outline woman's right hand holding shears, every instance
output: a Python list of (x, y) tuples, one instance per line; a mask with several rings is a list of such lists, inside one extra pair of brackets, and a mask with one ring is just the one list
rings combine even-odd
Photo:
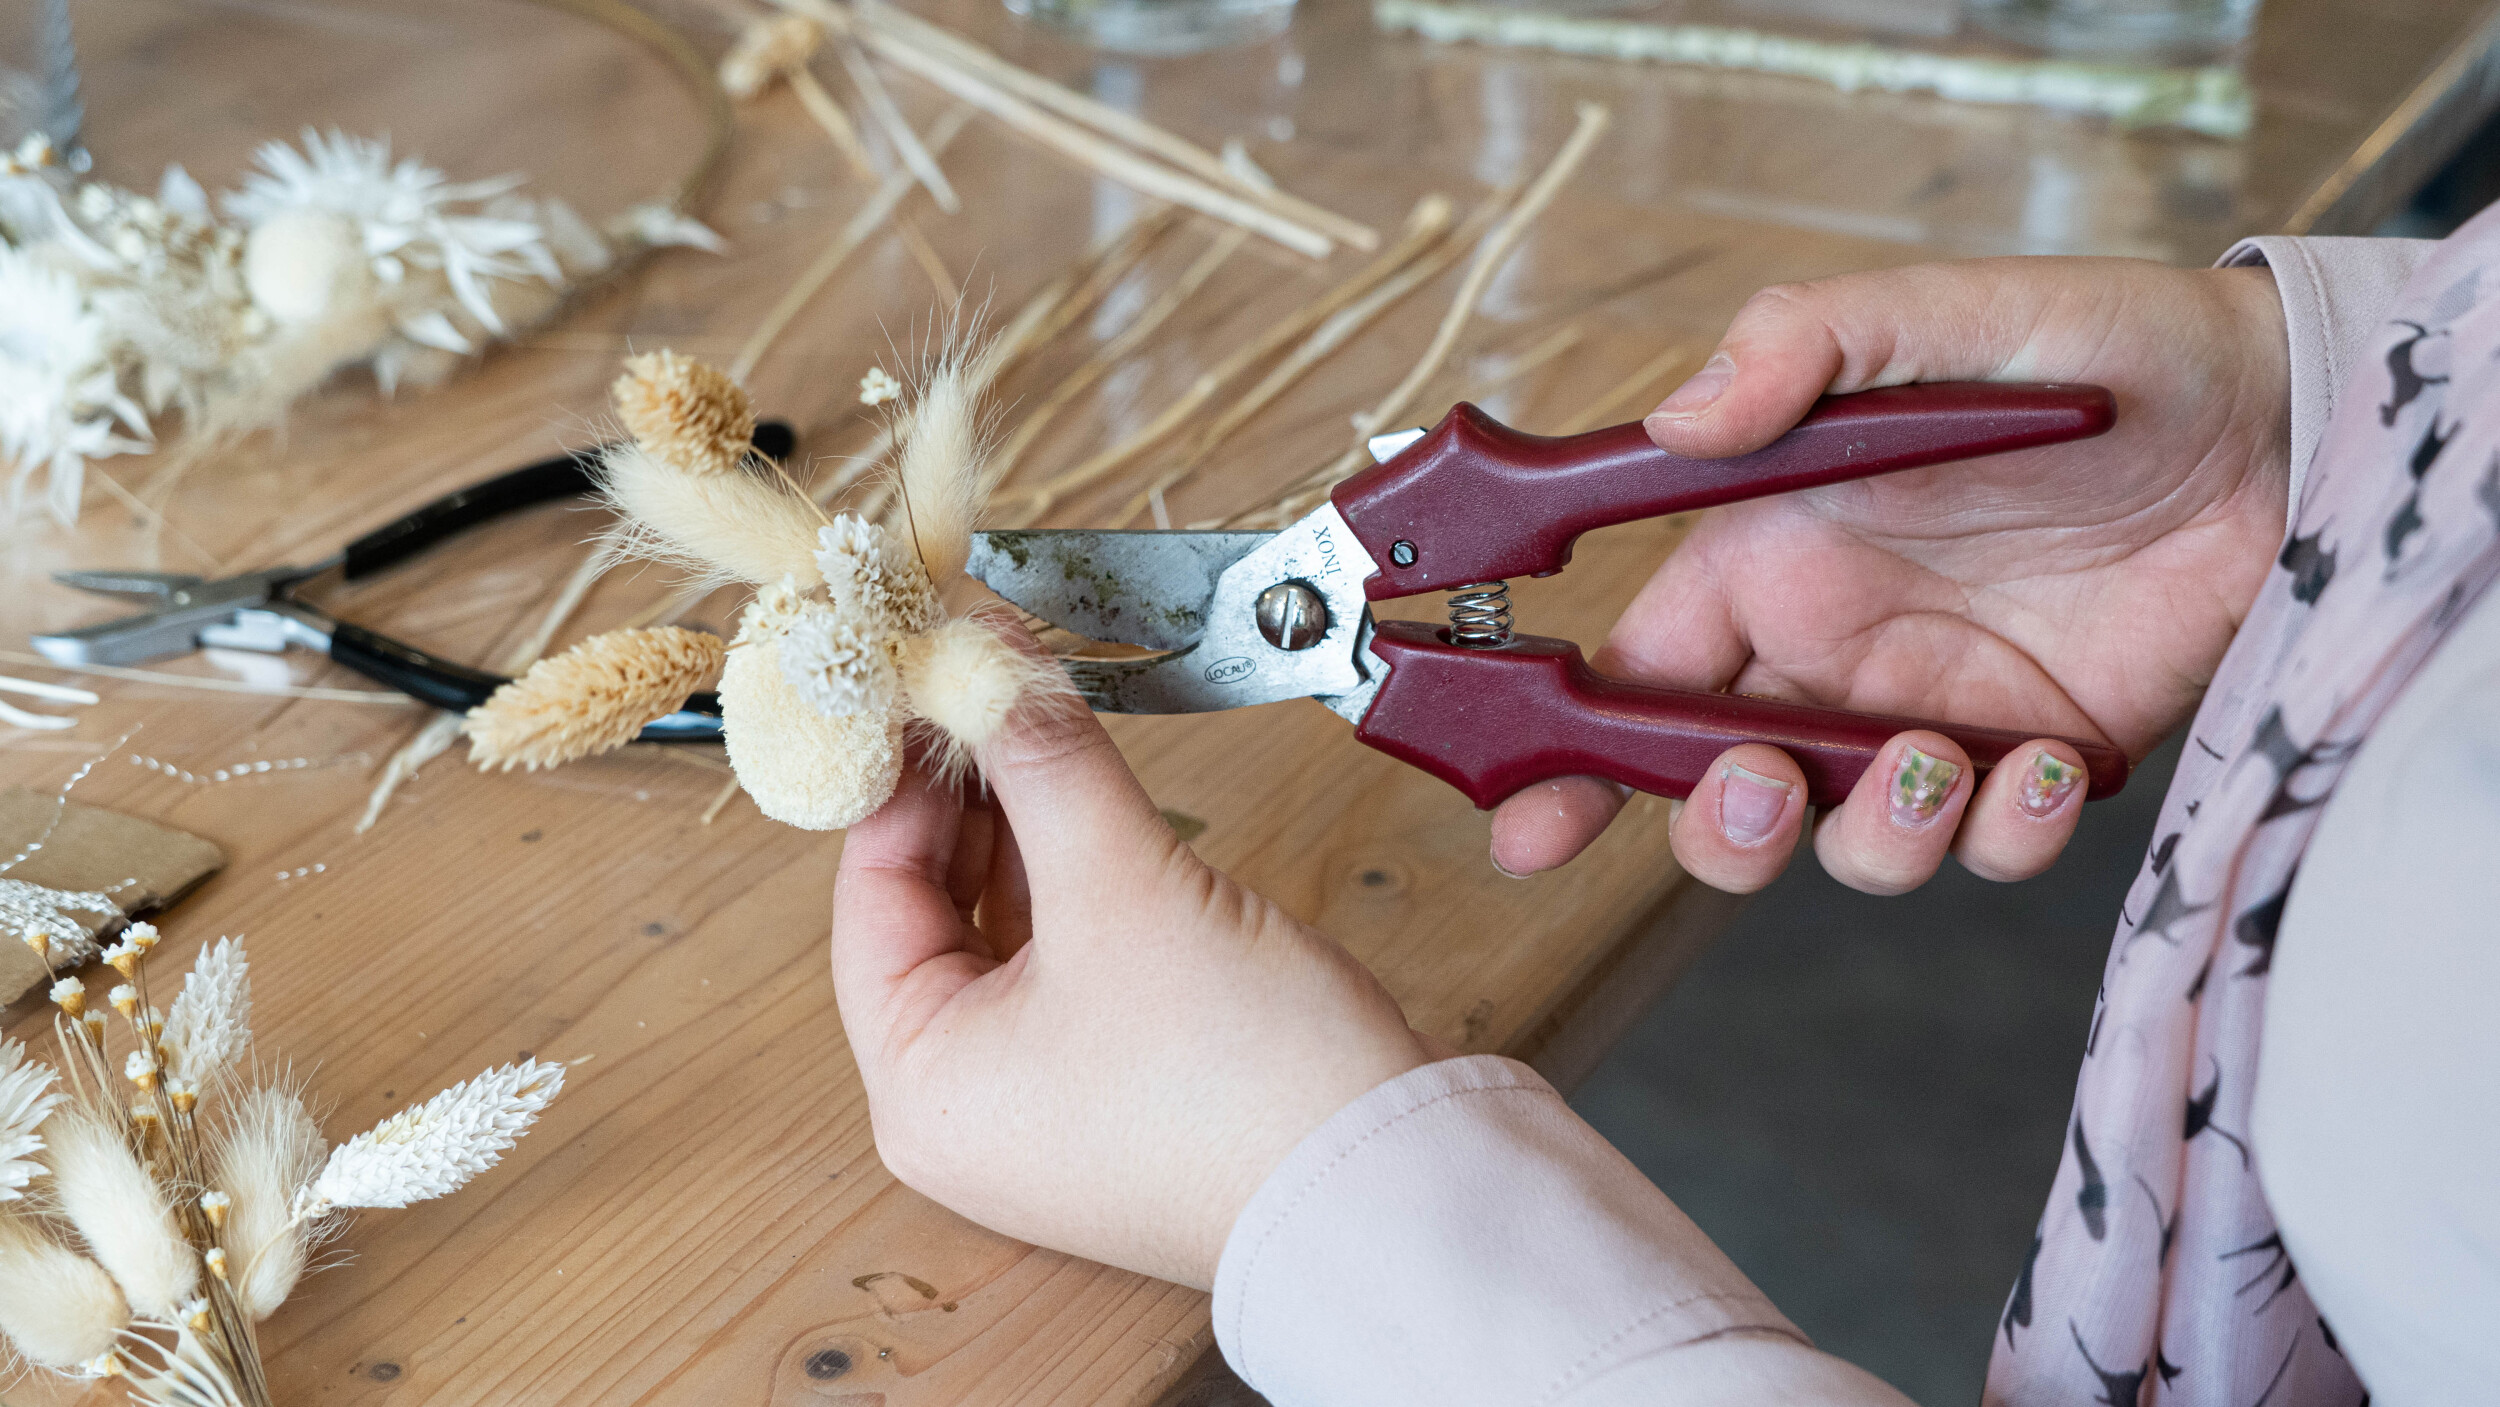
[[(1709, 361), (1646, 420), (1652, 438), (1671, 453), (1712, 458), (1755, 450), (1787, 431), (1821, 395), (1933, 380), (2059, 381), (2105, 385), (2118, 401), (2116, 428), (2098, 438), (1851, 482), (1710, 510), (1624, 613), (1593, 662), (1602, 673), (1640, 682), (1778, 697), (1856, 711), (1989, 724), (2106, 741), (2139, 758), (2191, 711), (2250, 605), (2283, 536), (2289, 473), (2288, 352), (2272, 276), (2263, 268), (2183, 271), (2141, 261), (2022, 258), (1918, 266), (1765, 289), (1740, 312)], [(1813, 844), (1827, 871), (1860, 890), (1895, 894), (1925, 882), (1949, 850), (1977, 874), (2015, 880), (2045, 870), (2070, 837), (2083, 799), (2079, 757), (2048, 740), (2014, 752), (1982, 782), (1949, 739), (1920, 729), (1893, 738), (1846, 802), (1820, 818)], [(1706, 883), (1740, 893), (1762, 888), (1787, 865), (1808, 819), (1802, 772), (1773, 746), (1745, 743), (1726, 752), (1676, 815), (1671, 839), (1678, 862)], [(1572, 777), (1530, 788), (1497, 809), (1491, 851), (1503, 869), (1522, 875), (1562, 865), (1604, 830), (1624, 799), (1611, 783)]]

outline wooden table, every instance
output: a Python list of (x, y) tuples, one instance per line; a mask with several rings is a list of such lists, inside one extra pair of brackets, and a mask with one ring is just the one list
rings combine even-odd
[[(282, 1402), (1145, 1403), (1210, 1348), (1203, 1296), (992, 1237), (898, 1187), (879, 1165), (825, 975), (824, 920), (838, 840), (768, 824), (743, 800), (701, 823), (723, 776), (715, 756), (641, 749), (540, 776), (480, 776), (446, 756), (401, 791), (369, 834), (350, 831), (379, 767), (426, 718), (395, 704), (249, 697), (106, 680), (74, 733), (0, 735), (0, 781), (52, 786), (112, 744), (78, 797), (196, 830), (229, 849), (233, 865), (168, 922), (172, 962), (219, 932), (250, 935), (262, 1046), (313, 1076), (339, 1137), (481, 1068), (525, 1054), (585, 1061), (540, 1130), (469, 1192), (357, 1225), (353, 1261), (312, 1279), (264, 1333)], [(2489, 108), (2494, 21), (2481, 0), (2275, 0), (2254, 48), (2262, 121), (2246, 142), (2130, 134), (2043, 113), (1834, 92), (1808, 83), (1382, 40), (1348, 0), (1314, 0), (1281, 44), (1184, 62), (1109, 62), (1021, 32), (985, 0), (946, 0), (943, 19), (1209, 145), (1238, 134), (1287, 186), (1387, 229), (1427, 189), (1467, 199), (1542, 162), (1582, 97), (1611, 105), (1617, 128), (1497, 287), (1436, 399), (1473, 395), (1530, 429), (1565, 424), (1667, 345), (1702, 352), (1744, 296), (1767, 282), (1945, 255), (2062, 251), (2205, 261), (2251, 230), (2364, 231)], [(1646, 800), (1568, 871), (1515, 883), (1485, 864), (1486, 822), (1454, 793), (1359, 746), (1316, 705), (1286, 704), (1203, 718), (1116, 720), (1115, 733), (1163, 806), (1203, 824), (1200, 851), (1339, 937), (1382, 973), (1416, 1024), (1472, 1049), (1521, 1053), (1575, 1079), (1691, 955), (1726, 909), (1665, 859), (1665, 804)], [(696, 108), (646, 52), (577, 19), (506, 0), (250, 5), (81, 0), (91, 138), (107, 174), (139, 186), (176, 158), (214, 187), (231, 182), (255, 141), (311, 123), (385, 132), (464, 178), (520, 169), (596, 214), (661, 189), (698, 147)], [(436, 391), (382, 403), (358, 377), (302, 406), (288, 431), (191, 473), (170, 501), (161, 565), (189, 570), (305, 559), (448, 487), (591, 436), (619, 353), (663, 344), (723, 359), (863, 196), (786, 93), (749, 107), (712, 215), (734, 255), (678, 254)], [(1138, 205), (984, 120), (946, 158), (967, 213), (911, 209), (955, 273), (1008, 307)], [(501, 525), (333, 600), (359, 618), (463, 659), (493, 660), (533, 621), (596, 520), (553, 508)], [(874, 243), (761, 365), (753, 389), (827, 454), (863, 436), (850, 389), (867, 366), (929, 339), (932, 287), (894, 238)], [(1046, 472), (1143, 419), (1205, 362), (1339, 274), (1254, 244), (1027, 461)], [(1347, 416), (1402, 371), (1447, 297), (1445, 281), (1247, 430), (1172, 508), (1181, 522), (1255, 502), (1342, 445)], [(52, 568), (146, 562), (148, 534), (95, 492), (75, 535), (29, 519), (9, 530), (0, 636), (98, 619), (109, 608), (46, 582)], [(1567, 576), (1519, 592), (1524, 623), (1592, 642), (1673, 539), (1668, 525), (1595, 535)], [(664, 589), (652, 572), (606, 581), (571, 633), (611, 626)], [(191, 786), (130, 761), (135, 755), (191, 770), (302, 756), (313, 768)], [(1180, 234), (1092, 331), (1105, 335), (1209, 235)], [(1073, 365), (1081, 346), (1027, 368), (1004, 391), (1030, 403)], [(301, 655), (257, 664), (300, 683), (362, 684)], [(671, 16), (716, 49), (733, 20), (692, 7)], [(1568, 325), (1571, 351), (1525, 375), (1506, 369)], [(162, 462), (125, 458), (99, 467), (135, 485)], [(925, 125), (934, 96), (898, 78), (905, 105)], [(1094, 522), (1109, 498), (1067, 505), (1058, 522)], [(9, 1029), (35, 1037), (45, 1018), (21, 1005)], [(230, 679), (233, 659), (167, 666)], [(1626, 417), (1672, 379), (1627, 389)]]

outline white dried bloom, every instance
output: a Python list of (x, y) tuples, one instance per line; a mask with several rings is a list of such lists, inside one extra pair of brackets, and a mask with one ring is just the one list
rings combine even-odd
[(853, 714), (882, 714), (892, 707), (896, 694), (897, 678), (894, 660), (884, 638), (863, 631), (858, 623), (821, 608), (804, 613), (782, 638), (778, 657), (786, 679), (808, 705), (827, 718)]
[(818, 529), (814, 560), (835, 611), (868, 631), (880, 634), (912, 634), (931, 628), (944, 616), (933, 588), (916, 558), (886, 528), (845, 512)]
[(55, 1073), (50, 1067), (27, 1059), (25, 1048), (18, 1042), (0, 1039), (0, 1203), (21, 1199), (24, 1189), (43, 1168), (31, 1158), (45, 1147), (38, 1128), (64, 1097), (54, 1089)]
[(198, 1207), (213, 1229), (223, 1227), (232, 1208), (233, 1200), (227, 1193), (212, 1190), (201, 1194), (197, 1200)]
[(132, 947), (144, 953), (153, 950), (161, 940), (160, 932), (152, 923), (140, 921), (128, 924), (123, 933), (124, 940)]
[(87, 461), (147, 448), (150, 430), (142, 410), (122, 392), (112, 362), (112, 345), (104, 322), (72, 274), (0, 239), (0, 456), (12, 465), (7, 497), (11, 517), (21, 512), (34, 475), (45, 473), (45, 504), (54, 518), (65, 526), (76, 521)]
[[(415, 158), (392, 159), (388, 142), (306, 128), (301, 152), (283, 141), (266, 142), (255, 155), (259, 166), (224, 203), (228, 215), (253, 229), (252, 244), (269, 235), (301, 251), (328, 240), (342, 252), (323, 255), (314, 273), (321, 286), (289, 286), (278, 303), (299, 321), (323, 320), (344, 310), (341, 294), (386, 306), (399, 333), (415, 342), (455, 352), (471, 351), (473, 342), (448, 316), (456, 310), (492, 335), (507, 331), (489, 287), (490, 281), (542, 277), (556, 265), (539, 226), (528, 219), (490, 217), (466, 208), (516, 188), (524, 179), (516, 175), (457, 184)], [(350, 233), (364, 270), (352, 275), (343, 261)]]
[(144, 959), (147, 950), (130, 940), (126, 938), (105, 949), (101, 955), (103, 960), (127, 978), (135, 978), (137, 968)]
[(805, 830), (840, 830), (868, 814), (891, 796), (902, 769), (901, 720), (896, 712), (828, 717), (816, 711), (791, 684), (778, 657), (787, 628), (803, 616), (803, 598), (777, 588), (760, 594), (747, 610), (720, 682), (724, 744), (741, 784), (765, 816)]
[(297, 1219), (317, 1218), (337, 1209), (401, 1207), (450, 1193), (497, 1163), (562, 1088), (564, 1066), (529, 1060), (481, 1074), (389, 1119), (333, 1150), (319, 1175), (298, 1199)]
[(248, 962), (244, 948), (231, 938), (222, 938), (201, 953), (172, 1006), (162, 1038), (169, 1054), (170, 1072), (177, 1079), (204, 1086), (229, 1067), (248, 1042), (251, 1001)]
[(48, 998), (67, 1015), (73, 1018), (77, 1017), (84, 1011), (87, 998), (87, 993), (84, 983), (76, 977), (65, 977), (56, 981), (48, 991)]
[(874, 407), (902, 397), (904, 388), (900, 381), (880, 366), (872, 365), (860, 382), (859, 402), (864, 406)]
[(151, 1051), (135, 1049), (127, 1053), (124, 1070), (125, 1077), (143, 1089), (153, 1088), (160, 1072), (158, 1061)]
[(127, 1018), (136, 1018), (138, 1005), (138, 990), (133, 984), (123, 983), (112, 987), (108, 994), (109, 1004), (120, 1014)]

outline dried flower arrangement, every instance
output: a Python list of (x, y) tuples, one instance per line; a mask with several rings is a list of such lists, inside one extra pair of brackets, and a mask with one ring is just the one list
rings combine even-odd
[(18, 513), (37, 472), (48, 474), (44, 500), (56, 520), (74, 523), (89, 461), (152, 449), (159, 422), (176, 413), (207, 441), (272, 424), (296, 398), (341, 367), (368, 366), (383, 389), (438, 379), (463, 355), (546, 314), (565, 290), (658, 245), (721, 248), (719, 237), (666, 204), (637, 205), (596, 229), (559, 199), (522, 194), (520, 176), (459, 183), (413, 157), (394, 158), (386, 141), (306, 129), (299, 145), (266, 143), (241, 188), (214, 201), (180, 166), (168, 168), (153, 197), (76, 175), (39, 133), (0, 160), (0, 455), (11, 462), (10, 509)]
[(276, 1310), (355, 1209), (400, 1207), (453, 1192), (497, 1162), (563, 1087), (564, 1066), (524, 1059), (457, 1085), (337, 1146), (328, 1146), (296, 1080), (262, 1075), (249, 1057), (251, 1000), (246, 952), (230, 938), (205, 948), (167, 1011), (151, 1004), (146, 960), (159, 939), (152, 925), (133, 924), (103, 956), (121, 978), (100, 1009), (43, 933), (27, 942), (54, 970), (58, 1069), (29, 1059), (22, 1044), (0, 1040), (0, 1342), (29, 1366), (72, 1379), (121, 1378), (132, 1401), (158, 1407), (270, 1407), (255, 1326)]
[(907, 726), (923, 724), (940, 759), (960, 766), (1027, 696), (1071, 691), (1056, 665), (1016, 650), (976, 613), (949, 614), (942, 592), (962, 577), (986, 476), (977, 379), (982, 356), (960, 352), (936, 357), (912, 400), (897, 468), (904, 532), (851, 513), (829, 514), (778, 470), (747, 452), (755, 418), (745, 393), (723, 372), (663, 350), (631, 358), (611, 395), (631, 442), (603, 457), (603, 492), (621, 520), (613, 538), (618, 551), (690, 568), (702, 582), (757, 587), (727, 648), (685, 629), (627, 630), (596, 636), (504, 687), (467, 717), (472, 759), (482, 766), (550, 766), (628, 742), (643, 723), (672, 710), (717, 666), (725, 743), (739, 782), (767, 816), (804, 829), (841, 829), (890, 797), (902, 767)]

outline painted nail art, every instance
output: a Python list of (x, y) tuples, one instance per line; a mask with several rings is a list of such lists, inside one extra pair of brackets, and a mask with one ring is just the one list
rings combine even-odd
[(1890, 801), (1891, 812), (1896, 823), (1909, 827), (1920, 827), (1932, 821), (1942, 810), (1961, 774), (1959, 766), (1928, 755), (1913, 747), (1904, 749), (1894, 777)]
[(2025, 775), (2018, 792), (2017, 803), (2024, 812), (2036, 817), (2045, 817), (2055, 813), (2083, 778), (2082, 768), (2067, 764), (2045, 751), (2035, 754), (2033, 762)]

